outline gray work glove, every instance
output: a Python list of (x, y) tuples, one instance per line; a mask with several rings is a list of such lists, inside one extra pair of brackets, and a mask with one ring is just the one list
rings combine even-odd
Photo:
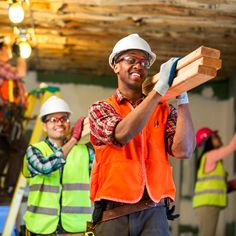
[(156, 83), (153, 89), (162, 96), (164, 96), (168, 89), (171, 85), (175, 76), (175, 74), (177, 62), (180, 58), (174, 57), (169, 60), (161, 65), (160, 69), (159, 78), (158, 82)]
[(177, 105), (188, 104), (189, 103), (188, 96), (187, 92), (183, 92), (183, 93), (176, 97), (177, 101)]

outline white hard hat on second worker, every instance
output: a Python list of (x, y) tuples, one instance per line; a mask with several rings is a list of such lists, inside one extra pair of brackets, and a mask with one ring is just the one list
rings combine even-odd
[(65, 112), (70, 114), (72, 113), (67, 103), (62, 99), (55, 96), (52, 96), (46, 100), (41, 107), (39, 116), (41, 120), (44, 116), (54, 113), (61, 112)]
[(112, 68), (113, 68), (114, 63), (114, 59), (116, 59), (117, 55), (119, 55), (123, 52), (129, 50), (135, 49), (144, 51), (145, 52), (149, 55), (150, 59), (150, 64), (151, 66), (154, 62), (156, 58), (156, 54), (152, 52), (149, 44), (137, 34), (135, 33), (136, 34), (131, 34), (125, 37), (118, 41), (114, 47), (112, 52), (109, 57), (109, 63)]

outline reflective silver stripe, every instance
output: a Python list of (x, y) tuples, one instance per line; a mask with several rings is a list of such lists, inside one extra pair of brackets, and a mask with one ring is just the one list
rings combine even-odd
[(195, 193), (196, 197), (197, 195), (212, 194), (225, 194), (226, 192), (226, 191), (218, 189), (213, 189), (211, 190), (206, 190), (200, 191)]
[(89, 190), (90, 188), (89, 184), (85, 184), (81, 183), (82, 184), (64, 184), (63, 186), (63, 190), (71, 191), (72, 190)]
[(77, 213), (84, 214), (91, 214), (93, 210), (92, 209), (91, 207), (75, 207), (63, 206), (61, 212), (64, 213), (75, 213), (79, 214)]
[(44, 185), (40, 184), (35, 184), (30, 186), (30, 191), (34, 191), (47, 192), (55, 193), (59, 193), (60, 189), (59, 186)]
[(200, 182), (201, 181), (216, 180), (221, 180), (225, 181), (225, 177), (223, 176), (209, 176), (205, 177), (201, 177), (196, 180)]
[(29, 212), (48, 215), (53, 215), (57, 216), (58, 214), (58, 210), (54, 208), (40, 207), (31, 205), (27, 207), (27, 209)]

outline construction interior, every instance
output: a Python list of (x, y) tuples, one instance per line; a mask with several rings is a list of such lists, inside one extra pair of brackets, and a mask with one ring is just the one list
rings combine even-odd
[[(44, 137), (40, 120), (38, 116), (41, 104), (50, 96), (55, 95), (65, 99), (70, 105), (72, 112), (72, 124), (76, 121), (79, 116), (87, 117), (89, 106), (96, 101), (107, 98), (113, 94), (117, 86), (116, 78), (108, 62), (108, 58), (115, 43), (121, 38), (133, 33), (137, 33), (150, 43), (152, 49), (157, 55), (157, 59), (149, 72), (149, 76), (143, 85), (143, 93), (148, 94), (159, 79), (160, 65), (172, 57), (181, 57), (177, 65), (177, 72), (173, 83), (167, 93), (162, 99), (176, 106), (175, 97), (183, 92), (188, 91), (191, 113), (195, 130), (201, 127), (209, 127), (220, 132), (223, 143), (228, 144), (236, 130), (236, 3), (232, 0), (219, 1), (193, 0), (188, 1), (130, 0), (89, 0), (85, 1), (75, 0), (47, 0), (43, 1), (27, 0), (0, 0), (0, 36), (7, 37), (10, 45), (19, 44), (23, 40), (27, 41), (31, 47), (31, 53), (26, 60), (27, 66), (27, 73), (24, 78), (24, 86), (27, 93), (27, 100), (23, 120), (24, 134), (27, 144), (37, 142)], [(192, 199), (194, 192), (196, 161), (194, 156), (189, 160), (172, 162), (177, 193), (175, 202), (176, 210), (180, 215), (180, 219), (170, 222), (171, 235), (176, 236), (198, 235), (198, 227), (197, 220), (192, 207)], [(24, 225), (23, 217), (26, 207), (28, 189), (27, 180), (20, 172), (17, 176), (17, 186), (11, 194), (0, 193), (0, 235), (6, 236), (15, 235), (21, 235), (21, 229)], [(221, 213), (217, 227), (216, 236), (236, 236), (236, 192), (228, 193), (228, 205)], [(9, 18), (9, 8), (14, 3), (18, 3), (23, 7), (25, 15), (22, 23), (14, 23)], [(235, 152), (223, 161), (229, 179), (236, 179), (236, 154)], [(80, 143), (90, 143), (88, 119), (85, 119), (83, 132)], [(7, 164), (0, 178), (0, 189), (4, 190), (4, 182), (8, 168)], [(9, 118), (1, 116), (0, 127), (9, 122)], [(16, 65), (14, 56), (10, 63)], [(0, 103), (0, 107), (5, 106)]]

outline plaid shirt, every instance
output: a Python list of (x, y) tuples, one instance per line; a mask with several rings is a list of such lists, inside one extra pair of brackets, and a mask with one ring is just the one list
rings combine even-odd
[[(105, 101), (98, 101), (90, 106), (89, 110), (90, 128), (91, 128), (90, 139), (93, 144), (97, 146), (105, 145), (106, 144), (110, 145), (123, 146), (115, 140), (114, 134), (116, 126), (123, 118), (120, 114), (118, 114), (111, 104)], [(177, 112), (175, 108), (170, 104), (170, 112), (168, 117), (165, 135), (166, 145), (168, 153), (172, 156), (171, 146), (172, 148), (173, 139), (175, 132), (177, 116)], [(120, 91), (117, 88), (115, 96), (119, 105), (122, 101), (126, 100), (134, 107), (141, 103), (145, 97), (144, 95), (138, 101), (134, 104), (122, 95)]]
[[(45, 157), (41, 152), (40, 150), (35, 147), (31, 145), (28, 147), (26, 153), (27, 167), (29, 171), (30, 176), (28, 177), (33, 177), (37, 175), (50, 175), (52, 172), (57, 170), (63, 167), (66, 163), (66, 162), (63, 158), (63, 153), (61, 147), (57, 147), (56, 145), (51, 142), (50, 142), (48, 138), (46, 138), (45, 141), (53, 151), (51, 155), (46, 158)], [(87, 146), (89, 154), (89, 170), (91, 171), (92, 162), (94, 157), (94, 151), (92, 147), (88, 144)]]
[(16, 80), (21, 79), (21, 78), (18, 73), (17, 69), (9, 64), (10, 63), (5, 63), (0, 61), (0, 81), (5, 79), (10, 80)]

